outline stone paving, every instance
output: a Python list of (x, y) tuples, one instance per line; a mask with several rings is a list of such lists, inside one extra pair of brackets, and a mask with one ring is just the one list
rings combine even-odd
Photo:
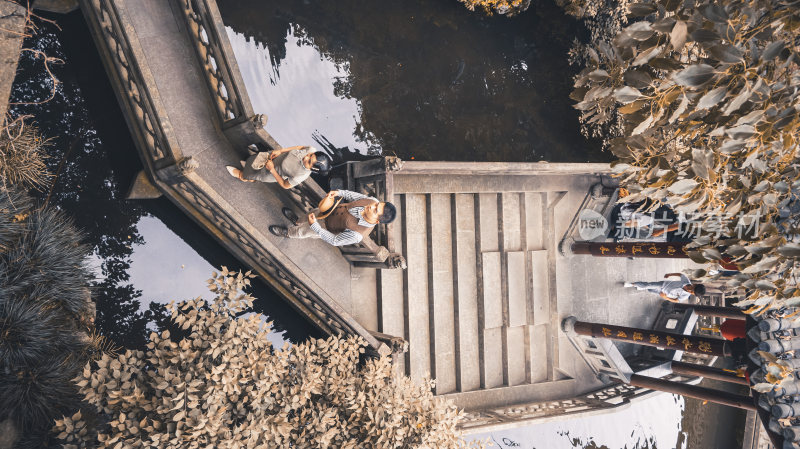
[[(680, 271), (690, 265), (689, 260), (606, 258), (576, 255), (564, 257), (555, 249), (590, 187), (600, 181), (596, 166), (576, 164), (561, 174), (536, 172), (546, 166), (526, 166), (530, 172), (500, 176), (486, 167), (491, 164), (472, 164), (481, 175), (467, 177), (442, 173), (436, 165), (420, 162), (407, 167), (414, 174), (404, 175), (404, 169), (394, 173), (395, 199), (400, 215), (392, 228), (410, 267), (404, 272), (392, 270), (358, 270), (351, 289), (362, 293), (352, 314), (367, 329), (405, 338), (410, 344), (410, 350), (399, 362), (405, 372), (418, 380), (428, 374), (437, 379), (436, 394), (445, 394), (467, 409), (572, 397), (602, 387), (559, 327), (561, 319), (572, 314), (584, 320), (649, 328), (661, 302), (658, 297), (622, 287), (624, 281), (660, 280), (665, 273)], [(376, 289), (374, 298), (363, 294)], [(426, 166), (432, 173), (423, 175)]]

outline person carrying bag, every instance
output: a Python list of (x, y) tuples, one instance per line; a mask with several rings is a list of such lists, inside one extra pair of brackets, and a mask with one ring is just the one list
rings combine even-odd
[(291, 209), (284, 207), (281, 213), (294, 224), (288, 227), (277, 225), (271, 225), (268, 230), (275, 236), (295, 239), (318, 238), (334, 246), (341, 246), (360, 243), (370, 233), (376, 224), (380, 223), (389, 224), (396, 218), (396, 208), (392, 203), (379, 201), (375, 198), (347, 190), (332, 190), (320, 202), (318, 207), (308, 213), (307, 218), (301, 221)]

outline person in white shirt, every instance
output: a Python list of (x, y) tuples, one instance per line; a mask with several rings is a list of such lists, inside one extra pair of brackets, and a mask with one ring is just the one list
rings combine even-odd
[(331, 167), (331, 157), (311, 146), (296, 146), (264, 152), (254, 153), (245, 161), (240, 161), (242, 169), (232, 166), (226, 166), (227, 171), (234, 177), (245, 182), (253, 182), (276, 183), (286, 190), (298, 185), (308, 179), (312, 172), (326, 177)]
[(673, 302), (687, 302), (692, 294), (699, 296), (705, 294), (705, 286), (699, 283), (693, 284), (687, 276), (681, 273), (669, 273), (664, 276), (666, 280), (674, 276), (678, 276), (680, 280), (670, 280), (651, 282), (625, 282), (624, 287), (634, 287), (638, 290), (645, 290), (653, 293), (657, 293), (662, 299)]
[(283, 215), (295, 225), (290, 227), (271, 225), (268, 229), (273, 235), (295, 239), (318, 238), (333, 246), (344, 246), (360, 243), (372, 230), (378, 223), (389, 224), (396, 218), (396, 208), (392, 203), (379, 201), (373, 197), (369, 197), (363, 194), (346, 190), (332, 190), (326, 195), (332, 200), (336, 197), (340, 197), (344, 202), (335, 207), (326, 217), (318, 220), (316, 216), (320, 214), (319, 208), (312, 210), (307, 216), (307, 220), (300, 220), (291, 209), (284, 207), (282, 211)]

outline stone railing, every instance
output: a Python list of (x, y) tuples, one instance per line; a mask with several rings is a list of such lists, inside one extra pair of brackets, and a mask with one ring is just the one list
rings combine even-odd
[(627, 406), (633, 401), (646, 397), (655, 392), (625, 384), (615, 384), (605, 388), (573, 398), (502, 407), (477, 411), (467, 411), (459, 427), (468, 434), (497, 431), (504, 429), (543, 422), (553, 418), (563, 420), (565, 416), (576, 415), (589, 415), (597, 413), (607, 413), (614, 409)]
[[(265, 239), (258, 237), (259, 231), (245, 225), (246, 221), (237, 215), (236, 210), (196, 174), (197, 162), (190, 157), (184, 157), (174, 135), (162, 128), (161, 124), (167, 122), (167, 114), (158, 96), (151, 95), (150, 88), (155, 88), (152, 75), (147, 64), (141, 45), (135, 33), (128, 33), (133, 27), (123, 8), (117, 8), (115, 0), (80, 0), (81, 7), (119, 101), (123, 113), (127, 118), (131, 133), (144, 165), (147, 176), (160, 191), (216, 238), (224, 247), (265, 279), (289, 302), (320, 329), (329, 334), (361, 335), (373, 352), (386, 347), (358, 323), (299, 269), (293, 268), (273, 255), (280, 252)], [(257, 144), (271, 148), (278, 147), (263, 129), (259, 116), (248, 116), (249, 100), (237, 91), (225, 88), (225, 101), (217, 102), (221, 111), (244, 114), (227, 120), (228, 130), (235, 136), (255, 136)], [(208, 48), (217, 50), (227, 45), (227, 38), (203, 30), (208, 42), (218, 36), (225, 44), (209, 44)], [(214, 1), (197, 1), (190, 4), (207, 6), (206, 12), (218, 18)], [(220, 76), (226, 83), (233, 78), (224, 76), (225, 70), (229, 73), (238, 73), (238, 68), (227, 67)], [(215, 58), (217, 64), (225, 60), (224, 56)], [(201, 19), (204, 24), (221, 23)]]
[[(279, 149), (280, 145), (263, 129), (266, 123), (266, 116), (254, 114), (249, 98), (231, 47), (215, 0), (179, 0), (182, 10), (182, 14), (199, 62), (203, 70), (205, 81), (215, 106), (220, 126), (225, 135), (237, 151), (242, 152), (249, 146), (253, 145), (261, 151)], [(389, 257), (391, 252), (370, 238), (365, 238), (361, 243), (340, 248), (343, 256), (353, 264), (383, 268), (394, 268), (400, 265), (396, 258)], [(317, 205), (325, 193), (313, 180), (309, 179), (300, 185), (287, 191), (288, 198), (300, 209), (309, 210)]]
[(172, 145), (155, 119), (158, 115), (155, 110), (156, 106), (143, 81), (144, 76), (136, 62), (135, 50), (130, 44), (125, 34), (120, 13), (111, 0), (81, 0), (81, 5), (90, 28), (93, 32), (96, 45), (106, 65), (106, 69), (121, 101), (121, 106), (126, 116), (137, 118), (129, 124), (138, 148), (149, 156), (145, 162), (150, 168), (154, 167), (154, 162), (163, 163), (175, 163), (175, 156), (168, 150)]
[(216, 3), (202, 0), (179, 0), (187, 28), (197, 56), (205, 75), (205, 80), (211, 94), (220, 123), (226, 128), (232, 126), (253, 115), (251, 106), (245, 92), (238, 90), (244, 85), (234, 61), (228, 59), (227, 55), (233, 55)]
[[(563, 255), (567, 255), (571, 254), (571, 246), (573, 242), (585, 240), (579, 234), (579, 215), (586, 209), (592, 210), (604, 217), (608, 217), (618, 198), (618, 194), (616, 186), (617, 181), (606, 177), (600, 177), (600, 181), (589, 189), (558, 244), (559, 252)], [(597, 240), (602, 239), (599, 236)]]
[[(459, 426), (466, 434), (470, 434), (499, 431), (509, 428), (517, 428), (527, 425), (538, 424), (556, 419), (563, 421), (568, 415), (569, 419), (603, 413), (609, 413), (615, 409), (620, 409), (628, 406), (632, 403), (659, 393), (649, 389), (638, 387), (629, 384), (616, 382), (604, 388), (571, 398), (506, 406), (494, 408), (467, 411)], [(664, 379), (692, 384), (698, 383), (701, 379), (696, 377), (687, 377), (676, 375), (666, 375)], [(692, 357), (687, 357), (684, 361), (695, 363), (709, 363), (710, 360)]]
[[(467, 434), (472, 434), (498, 431), (510, 428), (517, 428), (527, 425), (534, 425), (556, 419), (562, 421), (579, 417), (610, 413), (616, 409), (621, 409), (629, 406), (633, 403), (659, 393), (655, 391), (622, 383), (615, 383), (604, 388), (571, 398), (565, 399), (514, 405), (476, 411), (467, 411), (459, 426)], [(695, 384), (701, 379), (670, 375), (664, 379)]]

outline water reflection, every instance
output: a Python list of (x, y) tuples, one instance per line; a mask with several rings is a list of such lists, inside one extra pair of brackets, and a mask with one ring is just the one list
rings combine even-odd
[(177, 299), (200, 297), (208, 299), (213, 298), (204, 281), (209, 278), (211, 273), (219, 268), (213, 266), (199, 256), (194, 250), (156, 218), (151, 216), (145, 216), (136, 224), (145, 244), (136, 246), (131, 257), (131, 263), (129, 271), (131, 283), (140, 286), (142, 294), (141, 307), (145, 309), (154, 301), (161, 303)]
[(339, 65), (320, 57), (319, 53), (290, 30), (286, 40), (286, 52), (288, 56), (281, 64), (280, 69), (271, 65), (270, 54), (267, 48), (253, 39), (249, 39), (227, 27), (229, 38), (237, 56), (238, 63), (254, 109), (268, 113), (269, 119), (267, 128), (276, 140), (286, 146), (313, 143), (315, 135), (323, 135), (339, 147), (346, 147), (366, 154), (369, 148), (366, 143), (357, 139), (352, 132), (358, 125), (360, 106), (356, 99), (340, 98), (335, 95), (331, 85), (344, 79), (349, 75), (345, 65)]
[[(139, 220), (137, 227), (144, 243), (134, 247), (129, 270), (131, 284), (141, 288), (140, 311), (144, 312), (150, 309), (152, 304), (164, 304), (185, 299), (200, 297), (210, 300), (216, 296), (208, 290), (206, 281), (213, 271), (220, 271), (221, 265), (213, 266), (179, 236), (167, 227), (165, 223), (153, 216), (148, 215)], [(286, 330), (279, 330), (274, 328), (268, 337), (276, 347), (281, 347), (286, 339)], [(263, 286), (256, 284), (257, 294), (263, 298), (265, 291)], [(150, 328), (154, 328), (156, 323), (150, 323)], [(240, 268), (237, 263), (231, 269)]]
[[(585, 31), (548, 0), (535, 3), (529, 11), (513, 19), (500, 17), (488, 18), (467, 11), (455, 0), (426, 1), (352, 0), (218, 0), (219, 6), (254, 109), (271, 117), (266, 129), (284, 146), (316, 140), (330, 142), (329, 148), (394, 153), (405, 159), (438, 160), (592, 162), (610, 160), (610, 155), (600, 152), (598, 143), (586, 140), (580, 135), (577, 116), (569, 96), (574, 69), (568, 66), (566, 54), (575, 36), (580, 38)], [(685, 448), (687, 439), (680, 429), (684, 402), (662, 394), (618, 412), (483, 435), (494, 438), (498, 447), (549, 448)]]
[(487, 18), (468, 12), (456, 1), (320, 0), (220, 0), (219, 5), (246, 84), (257, 111), (271, 115), (267, 129), (285, 146), (309, 140), (316, 129), (336, 146), (395, 153), (406, 159), (501, 161), (607, 161), (610, 155), (600, 152), (597, 143), (587, 141), (580, 135), (576, 114), (568, 98), (573, 70), (566, 62), (566, 53), (574, 37), (583, 33), (580, 27), (549, 1), (543, 1), (521, 16), (511, 19), (500, 17)]
[[(131, 348), (142, 348), (151, 329), (168, 323), (163, 306), (166, 302), (208, 295), (205, 282), (213, 270), (225, 265), (234, 270), (244, 268), (213, 239), (166, 199), (131, 201), (125, 199), (126, 190), (141, 167), (137, 152), (96, 51), (86, 51), (93, 43), (80, 12), (54, 18), (62, 30), (43, 22), (37, 35), (27, 40), (25, 46), (40, 50), (52, 57), (63, 59), (66, 63), (52, 68), (59, 81), (54, 99), (42, 105), (22, 104), (12, 108), (12, 114), (30, 114), (44, 134), (54, 139), (49, 151), (48, 169), (54, 174), (62, 164), (48, 203), (65, 211), (84, 234), (86, 243), (94, 250), (93, 266), (97, 276), (91, 288), (97, 309), (96, 327), (119, 345)], [(276, 338), (288, 328), (285, 337), (293, 342), (319, 333), (264, 284), (256, 281), (251, 292), (257, 299), (254, 308), (275, 320)], [(42, 66), (26, 52), (22, 55), (11, 102), (30, 102), (49, 96), (51, 84)], [(39, 201), (44, 201), (49, 192), (38, 192)]]

